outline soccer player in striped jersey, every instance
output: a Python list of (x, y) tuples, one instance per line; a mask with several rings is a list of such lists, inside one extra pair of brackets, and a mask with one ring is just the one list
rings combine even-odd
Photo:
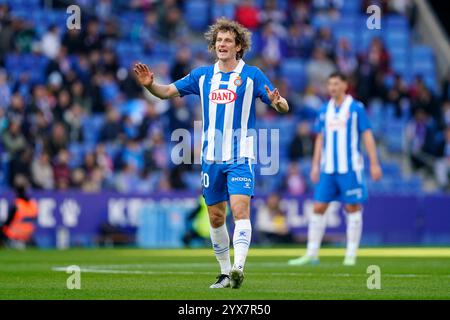
[[(259, 68), (248, 65), (242, 59), (244, 54), (250, 47), (251, 33), (238, 23), (223, 18), (217, 20), (205, 34), (209, 50), (217, 55), (217, 62), (213, 65), (196, 68), (183, 78), (169, 85), (156, 84), (153, 80), (154, 75), (147, 66), (141, 63), (136, 64), (134, 70), (138, 80), (150, 93), (162, 99), (192, 94), (200, 96), (202, 108), (203, 124), (201, 153), (202, 171), (202, 190), (208, 209), (211, 227), (210, 231), (213, 249), (220, 265), (221, 273), (211, 288), (240, 287), (244, 277), (244, 266), (250, 244), (252, 228), (250, 221), (250, 200), (253, 195), (254, 184), (255, 138), (252, 133), (255, 128), (255, 101), (257, 97), (282, 114), (290, 110), (287, 102), (279, 93)], [(231, 267), (229, 249), (229, 235), (225, 224), (226, 212), (226, 204), (229, 199), (235, 225), (233, 238), (234, 254), (234, 263)]]
[(311, 179), (316, 185), (314, 196), (314, 211), (309, 221), (307, 251), (305, 256), (288, 261), (290, 265), (297, 265), (314, 264), (319, 262), (318, 255), (322, 239), (326, 226), (325, 213), (331, 201), (339, 201), (343, 203), (347, 219), (347, 247), (343, 265), (355, 265), (362, 229), (362, 203), (367, 199), (367, 191), (363, 173), (363, 159), (360, 147), (360, 141), (362, 140), (366, 148), (370, 163), (370, 173), (373, 180), (380, 180), (382, 173), (377, 157), (375, 142), (366, 112), (362, 103), (353, 99), (350, 95), (346, 94), (348, 85), (344, 74), (336, 72), (330, 75), (328, 79), (328, 89), (331, 99), (320, 111), (316, 124), (316, 130), (317, 134), (312, 162)]

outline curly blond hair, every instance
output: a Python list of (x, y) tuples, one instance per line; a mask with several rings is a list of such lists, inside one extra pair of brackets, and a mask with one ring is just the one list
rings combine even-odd
[(241, 49), (236, 55), (237, 60), (241, 59), (244, 55), (246, 51), (250, 50), (251, 46), (251, 32), (246, 28), (237, 22), (223, 18), (219, 18), (214, 24), (210, 26), (208, 31), (204, 35), (208, 43), (208, 50), (211, 52), (215, 52), (215, 46), (218, 32), (225, 32), (229, 31), (235, 35), (235, 39), (236, 45), (240, 45)]

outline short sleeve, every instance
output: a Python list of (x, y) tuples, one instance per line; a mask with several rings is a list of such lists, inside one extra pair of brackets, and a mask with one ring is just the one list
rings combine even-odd
[(361, 133), (371, 128), (370, 122), (368, 118), (367, 113), (362, 103), (358, 103), (356, 108), (358, 115), (358, 132)]
[(325, 114), (326, 108), (324, 107), (322, 107), (317, 115), (317, 116), (314, 122), (313, 128), (313, 132), (317, 134), (322, 133), (324, 129), (325, 123)]
[(268, 86), (270, 90), (274, 90), (274, 86), (273, 85), (264, 73), (258, 68), (256, 68), (255, 79), (254, 77), (255, 91), (255, 96), (259, 98), (265, 103), (269, 105), (272, 103), (268, 96), (266, 91), (265, 89), (265, 85), (267, 85)]
[(193, 70), (189, 73), (189, 74), (173, 83), (177, 89), (181, 97), (192, 94), (198, 95), (200, 94), (199, 89), (199, 79), (202, 71), (201, 68), (197, 68)]

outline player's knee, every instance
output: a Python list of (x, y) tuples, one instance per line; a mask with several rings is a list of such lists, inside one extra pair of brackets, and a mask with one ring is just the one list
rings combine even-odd
[(328, 204), (326, 203), (315, 203), (314, 206), (314, 213), (319, 214), (324, 214), (326, 211), (328, 207)]
[(249, 208), (247, 203), (243, 202), (238, 202), (231, 205), (231, 209), (235, 220), (248, 219), (249, 217)]
[(222, 226), (225, 222), (225, 215), (221, 212), (218, 210), (210, 210), (209, 214), (210, 222), (210, 223), (213, 228), (217, 228)]
[(359, 211), (361, 208), (362, 207), (358, 204), (347, 204), (344, 206), (344, 210), (348, 213), (353, 213)]

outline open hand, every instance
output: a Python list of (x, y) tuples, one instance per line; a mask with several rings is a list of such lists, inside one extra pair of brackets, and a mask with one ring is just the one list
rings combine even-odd
[(267, 93), (270, 100), (271, 100), (272, 104), (276, 104), (280, 101), (280, 97), (281, 97), (279, 92), (277, 88), (275, 88), (272, 92), (267, 85), (265, 85), (265, 89)]
[(382, 176), (382, 172), (381, 168), (379, 164), (374, 164), (370, 166), (370, 173), (373, 180), (376, 181), (380, 180)]
[(150, 71), (149, 67), (148, 66), (144, 64), (139, 62), (140, 63), (136, 63), (133, 70), (134, 70), (136, 77), (140, 85), (145, 86), (145, 87), (150, 86), (153, 84), (154, 77), (154, 73)]

